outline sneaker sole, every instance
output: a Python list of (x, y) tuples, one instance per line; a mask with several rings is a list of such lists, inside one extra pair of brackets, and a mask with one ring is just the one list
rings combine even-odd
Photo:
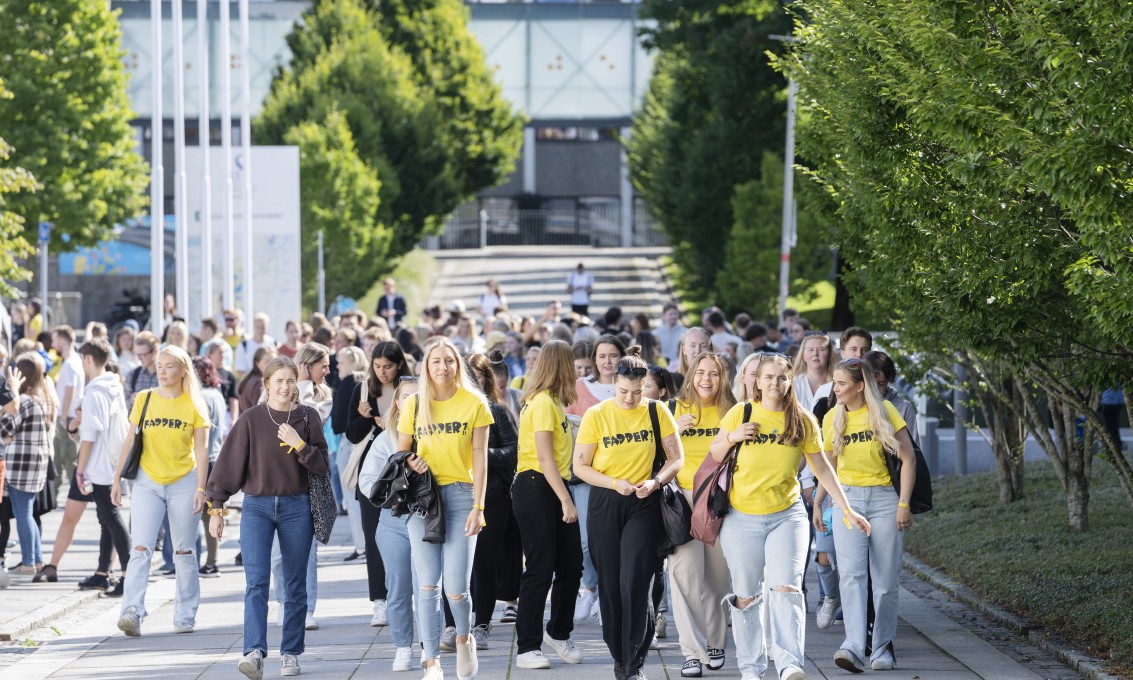
[(534, 670), (539, 670), (550, 669), (550, 665), (549, 661), (545, 659), (541, 662), (534, 662), (536, 663), (520, 661), (517, 658), (516, 665), (519, 669)]
[(117, 627), (125, 634), (130, 637), (140, 637), (140, 633), (139, 626), (131, 619), (127, 617), (121, 617), (118, 622)]
[(262, 669), (257, 668), (254, 664), (242, 660), (238, 665), (238, 671), (251, 680), (263, 680), (263, 674)]
[(281, 669), (281, 677), (291, 677), (300, 675), (300, 671), (297, 667), (296, 669), (292, 670)]
[(850, 659), (838, 657), (840, 658), (835, 658), (835, 665), (844, 670), (857, 674), (863, 673), (864, 669), (857, 666)]

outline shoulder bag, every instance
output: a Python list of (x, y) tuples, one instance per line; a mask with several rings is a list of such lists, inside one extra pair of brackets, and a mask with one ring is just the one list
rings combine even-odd
[[(691, 541), (693, 537), (690, 533), (692, 510), (675, 480), (673, 480), (659, 488), (657, 493), (661, 494), (661, 511), (664, 530), (662, 542), (657, 553), (661, 556), (665, 556), (673, 553), (677, 547)], [(663, 449), (656, 401), (651, 401), (648, 406), (655, 444), (655, 458), (653, 466), (653, 474), (655, 477), (664, 466), (666, 459)]]
[[(930, 472), (927, 463), (917, 442), (910, 437), (916, 461), (916, 475), (912, 492), (909, 496), (910, 511), (914, 514), (918, 514), (932, 510), (933, 506), (933, 492)], [(897, 454), (886, 450), (884, 457), (894, 490), (901, 496), (900, 481), (900, 476), (903, 463)]]
[[(729, 495), (739, 450), (744, 445), (741, 441), (730, 448), (723, 461), (717, 463), (709, 454), (694, 475), (694, 488), (692, 508), (691, 535), (707, 545), (715, 546), (724, 517), (730, 510), (730, 500)], [(750, 420), (752, 407), (750, 402), (745, 402), (742, 422), (746, 425)]]
[(138, 423), (135, 432), (135, 436), (132, 447), (122, 471), (121, 477), (124, 479), (135, 480), (140, 466), (140, 460), (143, 449), (143, 432), (146, 415), (152, 394), (152, 390), (146, 390), (145, 399)]
[[(338, 504), (335, 498), (331, 484), (328, 458), (328, 474), (315, 474), (307, 467), (310, 505), (315, 538), (324, 545), (328, 545), (337, 515)], [(310, 443), (309, 407), (300, 404), (303, 413), (304, 429), (304, 442)]]

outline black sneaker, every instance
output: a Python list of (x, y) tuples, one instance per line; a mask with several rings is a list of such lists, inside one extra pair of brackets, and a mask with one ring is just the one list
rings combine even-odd
[(357, 551), (353, 551), (351, 555), (347, 556), (344, 560), (344, 562), (350, 562), (355, 561), (361, 559), (364, 561), (365, 554)]
[(112, 598), (119, 598), (123, 596), (124, 590), (124, 578), (120, 578), (115, 581), (112, 589), (105, 591), (104, 596)]
[(168, 566), (160, 569), (159, 573), (165, 576), (171, 576), (175, 575), (176, 571), (174, 566)]
[(78, 584), (78, 590), (96, 590), (106, 592), (109, 587), (108, 576), (99, 574), (94, 574), (89, 577)]
[(234, 560), (235, 566), (243, 566), (242, 553), (243, 552), (238, 552)]
[(199, 573), (201, 577), (212, 578), (221, 576), (218, 567), (215, 565), (204, 565), (199, 569)]

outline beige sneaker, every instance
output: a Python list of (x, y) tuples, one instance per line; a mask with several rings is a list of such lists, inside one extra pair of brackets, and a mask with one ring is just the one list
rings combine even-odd
[(470, 680), (476, 677), (478, 672), (478, 663), (475, 639), (470, 634), (465, 642), (461, 642), (457, 641), (456, 645), (457, 661), (457, 676), (458, 680)]

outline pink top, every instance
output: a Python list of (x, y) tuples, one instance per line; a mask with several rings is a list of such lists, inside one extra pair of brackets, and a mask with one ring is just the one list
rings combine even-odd
[[(581, 417), (591, 407), (599, 404), (602, 400), (595, 396), (591, 388), (593, 386), (598, 386), (601, 384), (596, 383), (592, 383), (586, 378), (578, 378), (576, 384), (577, 400), (564, 410), (566, 414), (575, 415)], [(608, 385), (601, 385), (600, 388), (610, 389)]]

